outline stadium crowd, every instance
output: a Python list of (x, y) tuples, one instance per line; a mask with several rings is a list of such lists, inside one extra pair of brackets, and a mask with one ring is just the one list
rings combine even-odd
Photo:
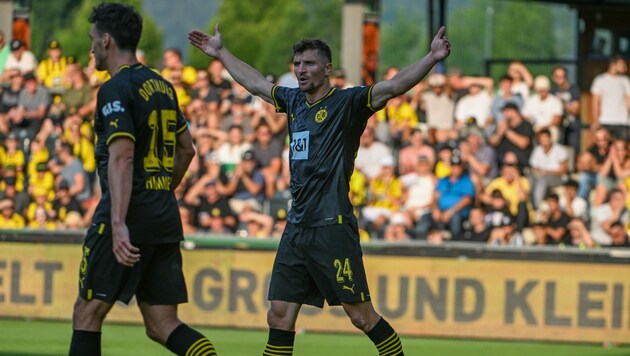
[[(515, 60), (496, 84), (491, 78), (466, 76), (455, 68), (445, 74), (434, 73), (406, 95), (393, 99), (369, 120), (361, 141), (351, 182), (349, 198), (355, 205), (362, 239), (446, 241), (468, 241), (511, 246), (538, 245), (578, 246), (582, 248), (629, 246), (627, 230), (630, 226), (630, 155), (628, 151), (628, 112), (630, 108), (630, 83), (624, 58), (612, 58), (607, 72), (597, 76), (590, 87), (593, 119), (587, 130), (583, 124), (580, 89), (568, 80), (566, 68), (558, 67), (547, 75), (532, 76), (525, 65)], [(100, 194), (96, 173), (92, 124), (98, 88), (109, 76), (95, 70), (93, 61), (84, 66), (63, 54), (61, 44), (54, 40), (49, 43), (47, 57), (39, 62), (20, 40), (7, 41), (0, 32), (0, 229), (81, 229), (88, 226)], [(175, 189), (185, 234), (228, 234), (260, 238), (280, 238), (290, 205), (287, 126), (286, 117), (230, 79), (219, 60), (211, 61), (207, 68), (196, 69), (184, 64), (178, 48), (165, 50), (160, 73), (175, 86), (179, 103), (188, 120), (198, 153), (181, 185)], [(296, 77), (289, 71), (274, 81), (281, 86), (297, 87)], [(336, 88), (351, 86), (340, 68), (330, 78)], [(396, 75), (397, 68), (387, 68), (383, 79)], [(583, 135), (589, 137), (588, 145), (580, 141)], [(140, 50), (137, 59), (144, 61)]]

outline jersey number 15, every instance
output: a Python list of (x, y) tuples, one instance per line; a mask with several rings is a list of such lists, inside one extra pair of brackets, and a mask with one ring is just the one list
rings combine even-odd
[[(176, 138), (176, 133), (177, 115), (175, 110), (161, 110), (159, 116), (157, 111), (152, 111), (148, 119), (148, 125), (152, 132), (148, 151), (144, 159), (144, 169), (148, 172), (159, 172), (162, 168), (168, 172), (173, 172)], [(162, 141), (158, 142), (160, 128)], [(160, 124), (157, 123), (160, 118)]]

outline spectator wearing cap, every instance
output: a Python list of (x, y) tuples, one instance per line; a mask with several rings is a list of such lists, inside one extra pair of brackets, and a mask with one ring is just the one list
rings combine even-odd
[(255, 153), (250, 150), (243, 153), (241, 162), (237, 164), (229, 181), (226, 186), (226, 195), (229, 196), (229, 204), (232, 211), (238, 215), (244, 212), (249, 211), (260, 212), (264, 198), (265, 184), (265, 179), (261, 172), (256, 167)]
[(50, 172), (46, 163), (42, 162), (36, 165), (36, 173), (33, 175), (29, 175), (28, 193), (32, 195), (35, 189), (39, 189), (47, 191), (48, 196), (51, 201), (55, 195), (55, 179), (54, 175)]
[(0, 30), (0, 80), (2, 77), (2, 73), (3, 73), (6, 61), (11, 53), (10, 45), (8, 44), (7, 43), (7, 39), (4, 32)]
[(515, 152), (508, 152), (503, 159), (503, 164), (500, 170), (500, 175), (489, 183), (485, 188), (480, 197), (481, 202), (487, 205), (492, 205), (492, 195), (495, 190), (498, 190), (503, 198), (507, 201), (509, 210), (511, 215), (516, 217), (517, 227), (520, 230), (528, 225), (530, 212), (532, 208), (529, 203), (530, 185), (528, 179), (524, 177), (518, 167), (518, 160)]
[(411, 134), (409, 140), (409, 145), (401, 149), (398, 154), (399, 156), (398, 162), (399, 174), (403, 175), (414, 172), (420, 156), (423, 156), (429, 160), (429, 164), (433, 166), (435, 162), (435, 152), (433, 148), (425, 143), (424, 135), (421, 129), (417, 127), (411, 129)]
[(9, 199), (5, 199), (0, 201), (0, 229), (22, 229), (25, 225), (25, 221), (24, 217), (14, 210), (14, 202)]
[(59, 184), (63, 180), (67, 182), (69, 186), (69, 194), (77, 199), (82, 204), (90, 197), (91, 191), (89, 184), (89, 178), (83, 168), (83, 165), (79, 159), (73, 155), (73, 147), (69, 144), (64, 142), (60, 144), (57, 150), (57, 160), (51, 162), (51, 170), (56, 176), (56, 184)]
[(420, 109), (424, 111), (428, 128), (428, 140), (432, 145), (443, 143), (457, 138), (454, 123), (454, 114), (455, 102), (452, 97), (451, 93), (447, 88), (446, 77), (442, 74), (434, 73), (429, 76), (428, 80), (429, 90), (420, 92), (417, 97)]
[(424, 156), (420, 156), (413, 172), (403, 176), (400, 179), (403, 185), (402, 212), (405, 214), (406, 224), (412, 231), (413, 238), (418, 239), (426, 239), (429, 230), (431, 226), (431, 217), (433, 202), (433, 198), (437, 180), (432, 171), (432, 165), (428, 157)]
[(3, 170), (15, 170), (17, 181), (17, 186), (23, 189), (25, 181), (25, 155), (23, 150), (19, 148), (19, 142), (16, 134), (10, 133), (4, 144), (5, 151), (0, 153), (0, 167)]
[(506, 74), (499, 79), (498, 90), (492, 101), (490, 109), (490, 115), (494, 121), (495, 125), (504, 120), (502, 109), (509, 102), (515, 104), (521, 112), (523, 107), (525, 98), (521, 97), (520, 93), (511, 91), (513, 81), (512, 77)]
[(372, 235), (382, 238), (387, 224), (389, 223), (393, 214), (399, 210), (402, 204), (402, 185), (395, 173), (395, 162), (393, 156), (384, 156), (380, 162), (381, 172), (369, 182), (367, 198), (368, 198), (367, 204), (362, 210), (362, 218), (368, 225)]
[(27, 50), (26, 45), (21, 40), (15, 39), (10, 42), (11, 53), (8, 57), (4, 65), (3, 78), (4, 82), (8, 76), (17, 72), (23, 75), (29, 72), (34, 72), (37, 68), (37, 60), (35, 56), (31, 51)]
[(518, 106), (512, 102), (508, 102), (504, 106), (502, 111), (504, 116), (504, 120), (498, 123), (496, 133), (489, 138), (489, 143), (496, 148), (499, 157), (505, 157), (506, 152), (514, 152), (518, 158), (518, 165), (521, 170), (529, 165), (529, 160), (533, 147), (534, 132), (532, 124), (524, 119), (519, 110)]
[(11, 128), (11, 123), (9, 118), (15, 115), (18, 106), (20, 94), (23, 88), (23, 77), (19, 71), (16, 71), (7, 75), (8, 84), (0, 90), (0, 139), (7, 136)]
[(286, 226), (287, 220), (287, 210), (282, 208), (277, 210), (274, 215), (274, 224), (273, 229), (271, 235), (272, 238), (276, 239), (280, 239), (283, 233)]
[(542, 75), (535, 77), (534, 84), (535, 93), (527, 99), (523, 109), (523, 115), (533, 124), (534, 130), (537, 133), (545, 129), (550, 130), (553, 142), (559, 142), (560, 127), (563, 113), (563, 108), (562, 101), (550, 92), (551, 88), (549, 77)]
[(469, 93), (460, 99), (455, 106), (455, 125), (456, 129), (460, 129), (465, 126), (470, 118), (474, 118), (477, 125), (484, 130), (488, 128), (493, 124), (492, 119), (490, 116), (490, 107), (492, 102), (491, 91), (485, 91), (480, 82), (473, 82), (469, 88)]
[(24, 86), (19, 95), (18, 106), (13, 114), (9, 116), (13, 132), (17, 132), (20, 139), (28, 138), (32, 141), (41, 128), (46, 116), (47, 110), (51, 102), (50, 94), (48, 90), (40, 85), (33, 72), (24, 74)]
[(38, 187), (33, 189), (31, 194), (32, 202), (28, 205), (26, 213), (26, 217), (29, 222), (36, 220), (37, 209), (43, 209), (46, 214), (47, 218), (53, 219), (56, 214), (53, 208), (52, 202), (49, 199), (49, 191), (42, 187)]
[(471, 179), (464, 166), (464, 163), (458, 155), (454, 155), (451, 159), (451, 172), (450, 176), (443, 178), (438, 181), (434, 195), (434, 204), (432, 214), (432, 222), (441, 229), (446, 229), (450, 231), (452, 241), (462, 239), (462, 224), (468, 217), (475, 198), (475, 188)]
[(537, 137), (538, 144), (534, 149), (530, 157), (530, 177), (532, 189), (532, 196), (534, 205), (536, 209), (551, 189), (562, 185), (568, 171), (568, 157), (566, 149), (552, 140), (552, 135), (549, 130), (544, 129), (538, 132)]
[(63, 93), (64, 85), (63, 79), (65, 75), (69, 61), (68, 57), (62, 56), (62, 52), (61, 45), (58, 40), (53, 39), (48, 42), (48, 56), (39, 63), (37, 70), (37, 76), (43, 85), (56, 93)]
[(79, 216), (83, 216), (84, 210), (78, 200), (69, 193), (69, 184), (65, 181), (61, 180), (57, 186), (55, 197), (52, 204), (52, 207), (56, 214), (57, 219), (62, 223), (66, 223), (66, 219), (71, 212), (75, 212), (79, 214)]

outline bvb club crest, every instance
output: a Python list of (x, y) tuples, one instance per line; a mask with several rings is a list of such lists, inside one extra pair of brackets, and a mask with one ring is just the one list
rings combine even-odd
[(315, 120), (318, 123), (324, 122), (323, 121), (327, 118), (328, 112), (326, 109), (321, 109), (316, 113)]

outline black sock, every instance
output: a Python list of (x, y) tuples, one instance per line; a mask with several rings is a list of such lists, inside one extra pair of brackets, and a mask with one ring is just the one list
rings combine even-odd
[(69, 356), (79, 356), (86, 355), (101, 356), (101, 332), (78, 330), (73, 330), (73, 333), (70, 347)]
[(393, 356), (404, 355), (401, 342), (395, 330), (390, 326), (388, 322), (381, 318), (377, 324), (368, 332), (366, 334), (372, 341), (375, 345), (380, 355), (391, 355)]
[(181, 324), (169, 335), (166, 344), (167, 349), (178, 355), (199, 356), (215, 356), (217, 355), (213, 345), (207, 338), (195, 330), (189, 327), (185, 324)]
[(289, 331), (271, 328), (270, 327), (268, 342), (262, 356), (288, 356), (292, 355), (295, 336), (295, 331)]

